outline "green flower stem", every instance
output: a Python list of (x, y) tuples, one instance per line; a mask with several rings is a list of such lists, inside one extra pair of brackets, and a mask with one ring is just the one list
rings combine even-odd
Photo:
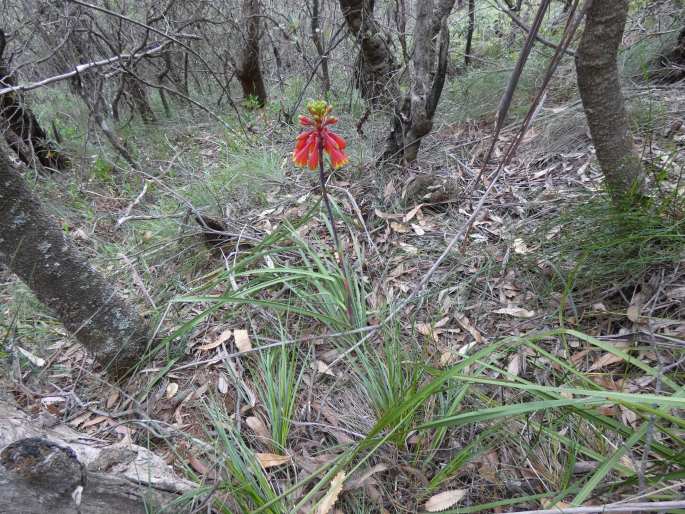
[(337, 257), (337, 262), (342, 272), (345, 292), (345, 302), (350, 323), (354, 326), (354, 321), (351, 298), (351, 294), (348, 277), (348, 270), (347, 261), (344, 256), (340, 239), (338, 235), (333, 212), (328, 195), (326, 185), (326, 178), (324, 168), (324, 154), (322, 138), (318, 138), (318, 145), (319, 175), (321, 193), (327, 212), (330, 224), (332, 229)]

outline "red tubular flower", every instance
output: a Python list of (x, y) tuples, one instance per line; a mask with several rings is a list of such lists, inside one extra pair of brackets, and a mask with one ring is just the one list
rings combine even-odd
[(292, 156), (294, 164), (301, 167), (307, 166), (313, 171), (319, 166), (319, 144), (323, 149), (324, 153), (328, 155), (332, 168), (337, 169), (347, 164), (349, 160), (344, 150), (346, 146), (346, 140), (327, 127), (337, 123), (337, 119), (329, 115), (333, 108), (324, 101), (313, 101), (308, 104), (308, 110), (312, 117), (300, 116), (299, 120), (301, 125), (305, 127), (312, 127), (298, 135)]

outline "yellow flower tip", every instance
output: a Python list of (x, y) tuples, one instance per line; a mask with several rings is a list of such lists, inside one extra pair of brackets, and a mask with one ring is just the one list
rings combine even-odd
[(307, 109), (311, 115), (316, 117), (320, 119), (324, 117), (332, 111), (332, 107), (324, 100), (314, 100), (307, 103)]

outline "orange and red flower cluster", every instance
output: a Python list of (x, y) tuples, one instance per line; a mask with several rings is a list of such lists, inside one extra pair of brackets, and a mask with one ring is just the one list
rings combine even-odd
[(293, 161), (298, 166), (307, 166), (313, 171), (319, 166), (319, 145), (321, 145), (324, 152), (329, 156), (332, 167), (337, 169), (350, 162), (345, 152), (346, 142), (344, 138), (334, 133), (328, 126), (337, 123), (337, 119), (329, 115), (333, 108), (327, 102), (320, 100), (309, 102), (307, 108), (312, 117), (300, 116), (299, 121), (302, 126), (311, 128), (299, 134), (293, 154)]

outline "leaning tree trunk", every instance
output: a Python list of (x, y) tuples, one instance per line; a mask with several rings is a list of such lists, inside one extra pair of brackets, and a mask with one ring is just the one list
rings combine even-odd
[(598, 160), (606, 180), (607, 188), (615, 204), (620, 207), (637, 204), (644, 191), (645, 175), (639, 156), (635, 152), (621, 89), (616, 54), (621, 43), (628, 12), (628, 0), (593, 1), (587, 13), (585, 29), (576, 56), (577, 79), (581, 98)]
[[(69, 166), (69, 159), (61, 153), (49, 139), (46, 133), (40, 125), (36, 117), (29, 107), (25, 105), (20, 93), (8, 93), (0, 97), (0, 128), (8, 144), (17, 155), (21, 161), (28, 165), (33, 165), (36, 160), (46, 168), (64, 170)], [(0, 87), (16, 86), (15, 78), (11, 76), (9, 67), (3, 56), (6, 44), (5, 33), (0, 29)]]
[(149, 334), (146, 324), (137, 313), (116, 291), (110, 282), (88, 264), (64, 234), (59, 224), (47, 214), (18, 173), (11, 168), (5, 155), (0, 155), (0, 261), (25, 282), (40, 300), (54, 311), (65, 326), (97, 360), (115, 376), (121, 375), (138, 362), (145, 352)]
[(237, 74), (245, 98), (255, 98), (261, 108), (267, 103), (267, 94), (260, 63), (260, 18), (261, 14), (259, 4), (259, 0), (243, 0), (242, 11), (245, 26), (244, 43), (241, 59)]
[(360, 62), (357, 83), (362, 97), (374, 104), (392, 105), (399, 100), (399, 88), (395, 80), (398, 67), (388, 41), (381, 27), (374, 18), (374, 0), (339, 0), (342, 12), (345, 18), (348, 29), (357, 39), (360, 45)]
[[(421, 141), (432, 129), (434, 115), (443, 89), (446, 73), (449, 44), (449, 32), (446, 21), (456, 0), (439, 0), (435, 6), (433, 0), (417, 0), (416, 24), (414, 32), (414, 48), (412, 60), (413, 67), (410, 90), (396, 108), (392, 123), (392, 128), (382, 160), (411, 163), (416, 160)], [(439, 49), (436, 53), (436, 42), (439, 38)]]

